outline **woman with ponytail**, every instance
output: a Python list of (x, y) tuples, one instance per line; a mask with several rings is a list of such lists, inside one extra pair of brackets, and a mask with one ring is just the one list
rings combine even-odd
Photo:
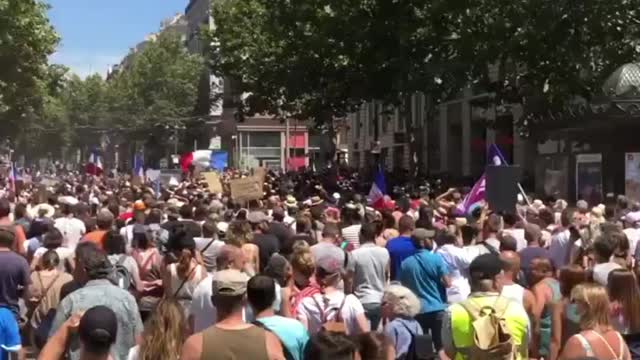
[(177, 261), (167, 266), (163, 283), (165, 290), (165, 297), (176, 299), (182, 306), (188, 318), (188, 310), (191, 304), (193, 293), (196, 287), (207, 275), (206, 269), (197, 261), (195, 253), (195, 242), (193, 238), (182, 226), (178, 225), (173, 230), (169, 238), (169, 249)]

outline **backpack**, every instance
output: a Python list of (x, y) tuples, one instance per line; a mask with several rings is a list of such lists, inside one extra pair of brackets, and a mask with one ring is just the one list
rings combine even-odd
[[(345, 303), (347, 295), (345, 295), (342, 301), (340, 306), (337, 308), (332, 308), (324, 309), (318, 301), (314, 295), (312, 298), (319, 310), (322, 329), (323, 331), (343, 333), (346, 333), (346, 326), (343, 318), (341, 313)], [(333, 320), (328, 320), (327, 313), (333, 310), (337, 312)]]
[(122, 265), (126, 259), (126, 255), (122, 254), (115, 265), (115, 285), (122, 289), (127, 291), (131, 288), (133, 283), (133, 279), (127, 268)]
[(511, 360), (516, 358), (517, 351), (512, 334), (506, 325), (504, 318), (504, 314), (508, 308), (509, 304), (509, 300), (499, 295), (493, 304), (480, 307), (470, 299), (459, 303), (467, 312), (471, 318), (472, 322), (473, 336), (473, 342), (470, 347), (469, 358), (477, 360)]
[(404, 322), (400, 322), (411, 336), (411, 339), (409, 347), (406, 353), (399, 357), (400, 360), (430, 360), (439, 359), (438, 355), (435, 351), (433, 345), (432, 337), (430, 335), (426, 334), (421, 335), (417, 334), (417, 331), (412, 331)]

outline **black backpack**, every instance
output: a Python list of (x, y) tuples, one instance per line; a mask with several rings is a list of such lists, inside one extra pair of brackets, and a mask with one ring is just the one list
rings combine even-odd
[(434, 349), (433, 343), (431, 335), (426, 334), (420, 335), (413, 331), (403, 322), (400, 322), (411, 336), (411, 341), (408, 349), (406, 353), (398, 359), (405, 360), (433, 360), (438, 359), (438, 356)]

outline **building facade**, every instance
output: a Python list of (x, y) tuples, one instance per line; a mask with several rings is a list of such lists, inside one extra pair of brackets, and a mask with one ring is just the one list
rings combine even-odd
[(421, 93), (413, 94), (406, 112), (402, 113), (397, 109), (386, 109), (378, 102), (364, 103), (358, 112), (350, 114), (347, 119), (348, 127), (347, 136), (349, 165), (356, 168), (368, 168), (380, 163), (389, 171), (399, 170), (416, 171), (423, 174), (447, 174), (455, 178), (476, 177), (483, 173), (486, 163), (486, 149), (492, 143), (498, 144), (509, 162), (522, 165), (525, 172), (534, 170), (529, 142), (520, 137), (514, 126), (513, 119), (522, 115), (522, 109), (518, 104), (505, 108), (497, 108), (491, 104), (491, 93), (474, 93), (469, 87), (461, 92), (457, 99), (440, 104), (433, 108), (428, 97)]

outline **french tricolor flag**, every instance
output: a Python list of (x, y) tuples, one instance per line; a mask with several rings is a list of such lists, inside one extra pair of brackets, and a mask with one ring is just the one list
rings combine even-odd
[(228, 153), (225, 151), (203, 150), (197, 150), (183, 155), (180, 160), (180, 164), (183, 172), (188, 172), (190, 166), (197, 166), (203, 169), (212, 169), (221, 171), (228, 167)]
[(385, 204), (386, 184), (384, 173), (381, 167), (378, 167), (377, 171), (375, 175), (373, 184), (372, 185), (368, 197), (367, 197), (369, 205), (377, 209), (383, 208)]
[(93, 149), (90, 154), (88, 163), (86, 165), (86, 169), (85, 169), (87, 174), (99, 176), (103, 173), (103, 168), (101, 156), (98, 151), (97, 149)]

